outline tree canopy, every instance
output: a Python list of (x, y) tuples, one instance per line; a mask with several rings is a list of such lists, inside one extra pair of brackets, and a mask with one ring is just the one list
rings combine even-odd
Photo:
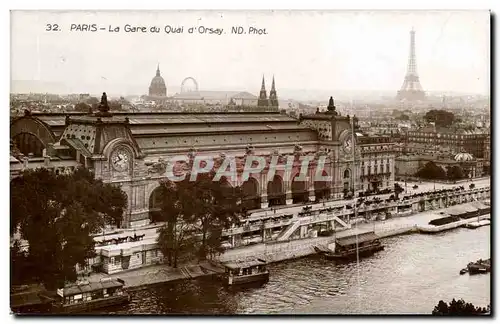
[(161, 210), (163, 221), (167, 222), (160, 232), (158, 242), (163, 253), (167, 258), (170, 265), (176, 267), (179, 255), (188, 256), (197, 256), (202, 260), (208, 255), (213, 255), (221, 251), (221, 240), (222, 230), (229, 227), (233, 223), (238, 222), (239, 217), (242, 213), (242, 193), (239, 187), (233, 188), (223, 181), (213, 181), (215, 173), (204, 173), (198, 175), (196, 181), (190, 181), (190, 174), (186, 176), (185, 180), (177, 182), (166, 180), (161, 182), (161, 197), (162, 201)]
[(446, 315), (451, 316), (456, 315), (460, 316), (461, 315), (479, 315), (486, 314), (490, 312), (490, 304), (487, 308), (483, 307), (477, 307), (470, 303), (466, 303), (463, 299), (457, 300), (453, 299), (449, 304), (440, 299), (439, 303), (434, 308), (431, 315)]
[(454, 123), (455, 119), (455, 115), (451, 112), (439, 109), (440, 110), (432, 109), (425, 114), (424, 119), (428, 122), (434, 122), (436, 126), (444, 127), (448, 127), (452, 125)]
[(105, 224), (119, 224), (127, 201), (125, 193), (120, 189), (96, 179), (87, 169), (79, 168), (74, 173), (57, 175), (52, 171), (47, 169), (27, 170), (19, 177), (12, 180), (10, 185), (11, 195), (11, 235), (18, 230), (22, 238), (28, 241), (29, 245), (27, 256), (29, 263), (34, 271), (26, 271), (26, 276), (32, 276), (24, 279), (39, 281), (52, 288), (62, 285), (66, 281), (74, 281), (76, 277), (75, 264), (84, 265), (87, 259), (94, 256), (94, 242), (91, 235), (100, 231)]
[(465, 178), (466, 176), (463, 170), (460, 166), (456, 165), (455, 165), (448, 168), (446, 173), (449, 180), (459, 180)]
[(433, 161), (428, 161), (423, 167), (419, 169), (415, 175), (418, 177), (426, 179), (445, 179), (446, 177), (446, 173), (442, 167), (436, 165)]
[(90, 97), (85, 100), (85, 103), (92, 106), (93, 105), (99, 104), (99, 102), (100, 102), (98, 98), (94, 97)]
[(405, 114), (402, 114), (396, 118), (402, 121), (408, 121), (410, 120), (410, 116)]
[(74, 110), (80, 112), (90, 112), (92, 111), (92, 107), (88, 104), (81, 102), (74, 106)]

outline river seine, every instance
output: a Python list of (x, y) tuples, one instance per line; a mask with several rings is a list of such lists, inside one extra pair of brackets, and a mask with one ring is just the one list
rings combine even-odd
[(270, 265), (270, 282), (263, 286), (240, 291), (229, 290), (209, 278), (165, 284), (138, 291), (132, 292), (132, 301), (128, 305), (106, 310), (106, 313), (117, 314), (386, 314), (430, 314), (434, 306), (442, 299), (448, 302), (453, 298), (461, 298), (478, 306), (487, 306), (490, 302), (490, 274), (474, 275), (460, 275), (459, 271), (469, 262), (490, 257), (490, 227), (486, 226), (475, 230), (459, 229), (435, 235), (416, 234), (384, 239), (385, 250), (361, 260), (358, 267), (356, 262), (340, 264), (316, 256)]

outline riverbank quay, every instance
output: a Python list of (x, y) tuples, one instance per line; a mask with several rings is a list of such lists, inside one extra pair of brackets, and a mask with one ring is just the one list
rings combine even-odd
[(323, 237), (308, 238), (283, 242), (270, 242), (257, 244), (229, 250), (219, 257), (219, 262), (240, 261), (258, 258), (264, 259), (271, 263), (302, 257), (315, 254), (314, 246), (331, 244), (338, 238), (350, 236), (371, 231), (381, 238), (413, 233), (417, 233), (418, 226), (428, 224), (443, 209), (436, 209), (407, 216), (391, 218), (383, 221), (374, 221), (355, 224), (349, 229), (336, 232), (333, 236)]
[[(224, 269), (210, 261), (203, 261), (196, 264), (181, 264), (176, 269), (165, 264), (155, 265), (140, 268), (109, 275), (104, 273), (92, 273), (91, 275), (79, 278), (80, 281), (85, 280), (91, 282), (98, 282), (102, 279), (107, 278), (124, 280), (126, 291), (135, 291), (159, 284), (202, 277), (208, 277), (224, 273)], [(48, 307), (57, 297), (56, 291), (48, 291), (41, 285), (30, 285), (25, 287), (20, 291), (12, 290), (10, 297), (10, 305), (13, 312), (18, 313), (25, 313), (38, 312), (37, 310), (46, 306)]]
[(128, 291), (139, 290), (149, 286), (163, 283), (196, 278), (212, 276), (223, 273), (224, 269), (208, 261), (203, 261), (196, 264), (182, 264), (175, 268), (172, 267), (165, 264), (154, 265), (126, 271), (114, 274), (94, 273), (84, 279), (91, 281), (98, 281), (104, 278), (110, 278), (115, 279), (119, 278), (125, 281), (125, 287)]
[[(432, 220), (436, 218), (443, 209), (438, 209), (403, 217), (392, 218), (382, 221), (374, 221), (356, 224), (349, 229), (336, 232), (334, 236), (299, 239), (286, 242), (269, 242), (228, 250), (218, 258), (218, 262), (240, 261), (259, 258), (265, 259), (270, 263), (274, 263), (304, 257), (315, 254), (314, 246), (331, 244), (336, 239), (372, 231), (381, 238), (385, 238), (407, 234), (418, 233), (418, 227), (426, 225)], [(197, 278), (214, 276), (223, 273), (224, 269), (213, 262), (203, 261), (199, 263), (180, 264), (177, 269), (164, 264), (148, 266), (112, 274), (98, 273), (93, 273), (83, 278), (92, 282), (107, 278), (119, 278), (125, 281), (126, 289), (130, 291), (139, 290), (151, 286), (164, 283)], [(473, 221), (478, 219), (470, 219)]]
[[(314, 246), (321, 245), (327, 245), (336, 239), (372, 231), (381, 238), (385, 238), (407, 234), (418, 233), (418, 227), (426, 225), (438, 215), (441, 210), (433, 210), (408, 216), (389, 219), (382, 221), (373, 221), (368, 223), (356, 224), (352, 228), (338, 232), (334, 236), (309, 238), (276, 243), (272, 242), (257, 244), (240, 248), (228, 250), (218, 258), (218, 262), (225, 262), (261, 258), (273, 263), (307, 256), (315, 254)], [(199, 264), (181, 265), (176, 269), (163, 264), (146, 267), (109, 275), (102, 273), (93, 274), (89, 277), (90, 281), (108, 277), (124, 279), (128, 290), (138, 290), (150, 285), (215, 275), (223, 273), (223, 269), (208, 261), (204, 261)]]
[[(423, 224), (434, 217), (428, 212), (402, 218), (391, 219), (384, 221), (377, 221), (356, 225), (351, 229), (338, 232), (336, 236), (301, 239), (288, 242), (281, 242), (277, 244), (267, 243), (267, 252), (261, 253), (261, 244), (235, 249), (240, 251), (227, 250), (218, 260), (220, 262), (226, 262), (230, 260), (263, 258), (272, 263), (306, 256), (314, 254), (314, 246), (331, 242), (338, 238), (354, 235), (375, 229), (375, 233), (381, 237), (400, 235), (412, 232), (416, 229), (416, 224)], [(175, 268), (163, 264), (155, 265), (134, 269), (113, 274), (94, 273), (84, 279), (91, 281), (98, 281), (104, 278), (119, 278), (125, 281), (127, 290), (131, 291), (143, 289), (149, 286), (168, 282), (213, 276), (224, 272), (223, 268), (208, 261), (203, 261), (198, 264), (182, 264)]]

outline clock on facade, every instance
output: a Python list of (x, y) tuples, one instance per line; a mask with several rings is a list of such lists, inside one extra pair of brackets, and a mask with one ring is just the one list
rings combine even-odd
[(123, 172), (128, 170), (130, 162), (131, 162), (131, 156), (129, 151), (125, 148), (121, 147), (113, 151), (112, 155), (111, 156), (111, 162), (114, 169), (119, 172)]

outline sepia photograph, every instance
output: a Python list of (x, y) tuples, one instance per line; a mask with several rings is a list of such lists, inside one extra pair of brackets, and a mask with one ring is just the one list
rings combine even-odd
[(10, 10), (10, 208), (10, 313), (12, 317), (52, 315), (383, 315), (492, 316), (491, 223), (491, 64), (492, 12), (485, 10), (16, 10)]

